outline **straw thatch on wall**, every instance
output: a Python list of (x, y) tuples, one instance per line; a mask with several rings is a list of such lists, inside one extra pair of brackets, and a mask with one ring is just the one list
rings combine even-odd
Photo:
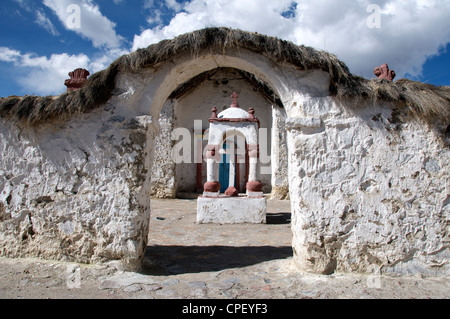
[(115, 80), (118, 73), (127, 71), (136, 72), (145, 67), (155, 66), (168, 60), (175, 55), (185, 53), (195, 56), (207, 50), (218, 53), (225, 53), (229, 49), (246, 49), (262, 55), (279, 63), (286, 63), (291, 64), (301, 70), (309, 70), (320, 69), (330, 74), (330, 94), (338, 98), (355, 97), (362, 99), (368, 102), (375, 102), (381, 100), (404, 103), (414, 114), (428, 121), (438, 118), (444, 121), (450, 121), (450, 89), (446, 87), (440, 87), (407, 80), (400, 80), (394, 83), (381, 80), (368, 80), (351, 74), (347, 66), (334, 55), (305, 46), (297, 46), (291, 42), (268, 36), (226, 28), (208, 28), (179, 36), (171, 40), (166, 40), (121, 57), (112, 63), (107, 69), (92, 75), (84, 88), (76, 92), (66, 93), (53, 97), (44, 97), (32, 96), (18, 97), (14, 96), (0, 99), (0, 116), (24, 121), (31, 125), (54, 118), (67, 117), (76, 113), (87, 112), (104, 104), (110, 98), (115, 87)]

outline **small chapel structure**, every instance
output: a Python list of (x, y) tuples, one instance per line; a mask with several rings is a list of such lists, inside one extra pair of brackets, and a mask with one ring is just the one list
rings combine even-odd
[[(218, 114), (216, 106), (212, 110), (212, 115), (209, 120), (210, 124), (209, 137), (206, 156), (207, 160), (207, 181), (204, 186), (203, 196), (198, 197), (197, 223), (217, 223), (221, 224), (238, 223), (266, 223), (266, 200), (262, 191), (263, 186), (259, 178), (259, 146), (258, 137), (259, 121), (255, 116), (255, 108), (250, 108), (248, 112), (240, 108), (237, 100), (239, 96), (235, 91), (232, 96), (233, 101), (230, 107)], [(246, 172), (247, 179), (245, 196), (240, 196), (236, 187), (236, 167), (247, 159)], [(221, 161), (229, 165), (228, 171), (228, 187), (221, 196), (221, 185), (219, 179), (219, 165)], [(236, 137), (237, 143), (230, 142), (230, 137)]]

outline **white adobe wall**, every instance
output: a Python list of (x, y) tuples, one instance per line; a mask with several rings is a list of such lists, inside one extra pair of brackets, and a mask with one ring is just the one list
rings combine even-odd
[(450, 184), (449, 179), (450, 150), (425, 124), (417, 122), (396, 123), (396, 116), (388, 106), (367, 107), (358, 109), (333, 103), (329, 98), (310, 98), (297, 102), (303, 116), (288, 119), (287, 124), (289, 130), (288, 139), (290, 155), (290, 182), (293, 213), (293, 244), (296, 262), (302, 270), (319, 273), (346, 272), (371, 272), (379, 270), (389, 272), (443, 274), (450, 274), (449, 255)]
[(0, 121), (0, 254), (4, 256), (35, 256), (86, 262), (119, 261), (127, 270), (138, 267), (146, 245), (149, 225), (153, 143), (153, 128), (170, 94), (181, 84), (199, 74), (217, 67), (233, 67), (254, 74), (270, 85), (279, 95), (286, 109), (290, 197), (292, 202), (292, 222), (294, 257), (301, 271), (328, 273), (335, 271), (372, 271), (377, 268), (387, 271), (449, 274), (449, 150), (427, 126), (413, 121), (404, 122), (400, 130), (388, 121), (396, 118), (386, 104), (358, 109), (351, 100), (347, 106), (334, 103), (328, 95), (329, 74), (321, 71), (301, 72), (288, 65), (275, 64), (263, 56), (243, 50), (230, 51), (225, 55), (204, 54), (194, 58), (188, 55), (175, 57), (168, 63), (145, 69), (136, 74), (119, 74), (114, 98), (102, 108), (83, 115), (74, 116), (66, 123), (55, 122), (32, 129), (23, 129), (5, 118)]
[(9, 120), (0, 119), (0, 255), (11, 257), (33, 257), (89, 263), (118, 261), (126, 269), (138, 269), (147, 244), (148, 224), (150, 209), (150, 193), (145, 197), (145, 187), (149, 190), (146, 169), (149, 165), (152, 134), (150, 117), (136, 116), (125, 109), (119, 110), (116, 105), (108, 104), (103, 108), (84, 115), (75, 116), (67, 122), (54, 122), (40, 125), (34, 129), (20, 127)]
[(286, 121), (286, 110), (275, 105), (272, 109), (272, 117), (273, 121), (272, 128), (272, 149), (271, 153), (272, 169), (272, 186), (271, 199), (275, 199), (282, 200), (289, 199), (288, 159), (287, 136), (287, 132), (285, 123)]
[(174, 127), (174, 109), (175, 101), (167, 100), (162, 110), (158, 121), (159, 127), (159, 132), (156, 134), (154, 142), (154, 163), (151, 176), (152, 186), (151, 196), (154, 198), (171, 199), (176, 197), (177, 188), (176, 177), (176, 165), (172, 157), (172, 149), (175, 142), (172, 138), (172, 134)]

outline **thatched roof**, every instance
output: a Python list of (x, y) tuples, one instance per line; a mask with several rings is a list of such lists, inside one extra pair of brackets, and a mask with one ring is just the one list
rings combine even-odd
[(302, 70), (310, 70), (319, 69), (329, 73), (331, 77), (330, 88), (330, 93), (338, 98), (353, 97), (364, 99), (368, 102), (383, 100), (404, 103), (413, 113), (429, 121), (437, 118), (444, 121), (450, 121), (450, 89), (446, 87), (440, 87), (407, 80), (400, 80), (394, 83), (378, 80), (368, 80), (351, 74), (347, 66), (334, 55), (308, 47), (295, 45), (291, 42), (268, 36), (226, 28), (209, 28), (182, 35), (171, 40), (166, 40), (121, 57), (112, 63), (107, 69), (92, 75), (84, 88), (76, 92), (66, 93), (53, 97), (42, 97), (32, 96), (18, 97), (14, 96), (0, 99), (0, 116), (9, 117), (25, 121), (31, 125), (57, 117), (67, 117), (76, 113), (87, 112), (106, 103), (111, 96), (115, 86), (115, 80), (118, 73), (127, 71), (136, 72), (145, 67), (153, 66), (166, 61), (178, 54), (186, 53), (194, 56), (206, 50), (225, 53), (227, 49), (242, 48), (262, 55), (279, 63), (289, 63)]

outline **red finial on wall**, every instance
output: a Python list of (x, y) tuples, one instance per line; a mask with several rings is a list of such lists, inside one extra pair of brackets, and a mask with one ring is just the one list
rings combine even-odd
[(374, 69), (374, 74), (380, 79), (385, 79), (391, 81), (393, 81), (396, 76), (396, 75), (395, 71), (389, 69), (388, 65), (387, 64), (383, 64), (383, 65)]
[(231, 97), (233, 100), (233, 101), (230, 107), (238, 108), (240, 107), (237, 101), (237, 100), (239, 97), (239, 95), (235, 92), (234, 92)]
[(86, 84), (87, 80), (87, 78), (90, 74), (90, 72), (84, 69), (79, 68), (69, 73), (70, 79), (66, 80), (65, 83), (68, 92), (73, 91), (75, 91), (81, 88)]

